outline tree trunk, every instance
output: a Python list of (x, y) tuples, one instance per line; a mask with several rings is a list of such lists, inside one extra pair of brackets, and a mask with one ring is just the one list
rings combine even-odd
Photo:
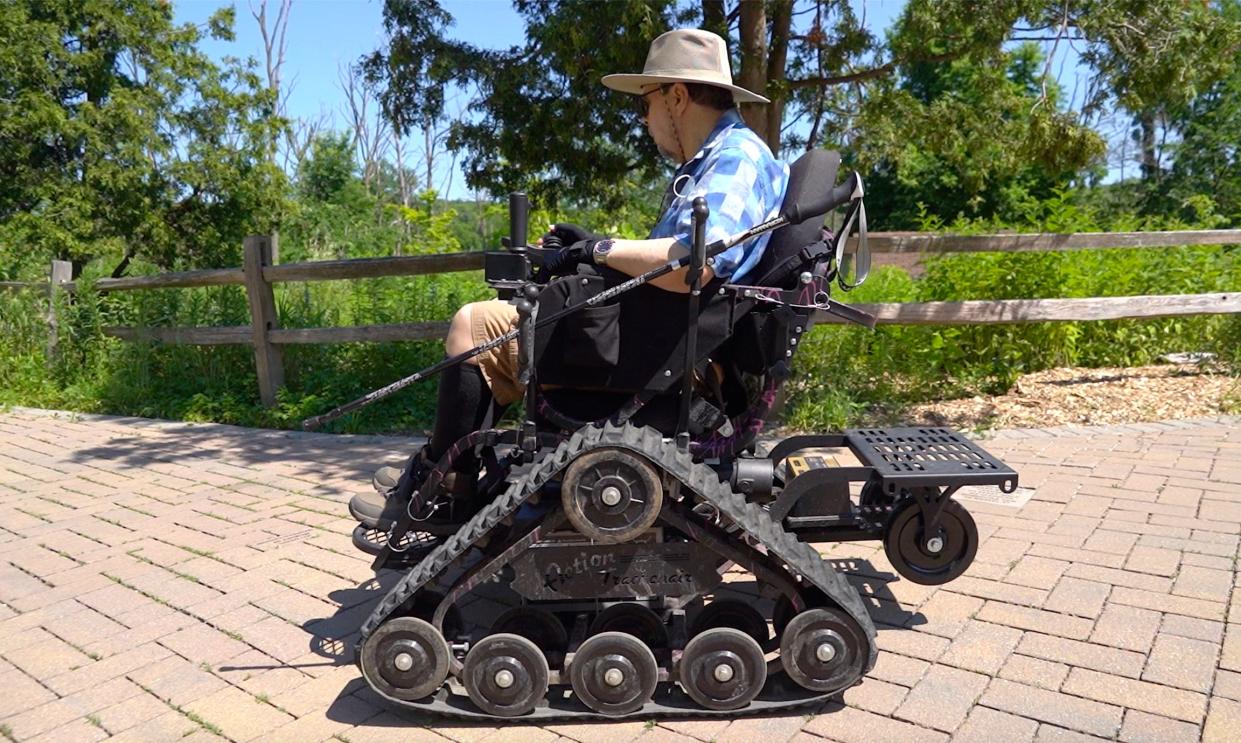
[(729, 38), (728, 25), (725, 4), (724, 0), (702, 0), (703, 24), (703, 29), (715, 33), (725, 39), (726, 43)]
[(781, 145), (780, 139), (786, 94), (782, 84), (786, 78), (786, 64), (792, 13), (792, 0), (775, 0), (772, 4), (771, 35), (767, 61), (766, 84), (762, 90), (755, 90), (770, 98), (772, 102), (766, 108), (766, 129), (765, 140), (774, 155), (779, 156)]
[(1155, 116), (1154, 112), (1147, 110), (1139, 114), (1138, 119), (1140, 134), (1141, 180), (1145, 183), (1156, 183), (1159, 179), (1159, 164), (1156, 149), (1156, 135)]
[(434, 159), (435, 159), (434, 144), (434, 120), (428, 117), (424, 122), (424, 146), (425, 168), (426, 173), (424, 183), (426, 191), (433, 187)]
[[(741, 0), (740, 7), (741, 68), (737, 84), (746, 89), (761, 95), (766, 91), (767, 57), (766, 13), (764, 0)], [(741, 113), (748, 126), (764, 140), (768, 139), (767, 105), (755, 103), (740, 105)]]

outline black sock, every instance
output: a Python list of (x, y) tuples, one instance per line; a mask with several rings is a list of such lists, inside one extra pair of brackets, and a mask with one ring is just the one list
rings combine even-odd
[(443, 371), (440, 377), (435, 425), (430, 442), (430, 455), (433, 460), (437, 460), (445, 454), (452, 445), (462, 437), (478, 429), (488, 415), (493, 403), (492, 394), (479, 368), (474, 364), (462, 363)]
[[(418, 461), (425, 451), (429, 464), (434, 465), (457, 440), (476, 430), (493, 412), (493, 400), (489, 387), (476, 365), (463, 363), (441, 372), (437, 400), (436, 420), (431, 439), (427, 446), (412, 456), (396, 487), (397, 494), (407, 499), (421, 484), (422, 477), (418, 474)], [(457, 469), (478, 471), (474, 455), (468, 451), (457, 458)], [(498, 418), (505, 408), (499, 408)]]

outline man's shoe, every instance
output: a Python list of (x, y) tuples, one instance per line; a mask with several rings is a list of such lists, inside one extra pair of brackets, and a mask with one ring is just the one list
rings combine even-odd
[(385, 496), (395, 489), (402, 474), (402, 469), (397, 467), (389, 466), (385, 466), (378, 469), (374, 474), (372, 480), (373, 486), (377, 493)]
[[(386, 529), (402, 514), (404, 505), (389, 496), (394, 494), (404, 471), (401, 467), (385, 466), (377, 469), (372, 478), (372, 484), (376, 492), (372, 494), (362, 493), (356, 494), (349, 502), (349, 513), (363, 525), (371, 529), (381, 528)], [(428, 455), (428, 447), (424, 445), (413, 457), (409, 465), (414, 468), (411, 474), (419, 485), (425, 473), (431, 465)]]
[(357, 493), (351, 499), (348, 507), (351, 515), (362, 524), (372, 529), (378, 528), (381, 523), (386, 527), (402, 514), (403, 508), (396, 498), (389, 498), (386, 494), (374, 493)]

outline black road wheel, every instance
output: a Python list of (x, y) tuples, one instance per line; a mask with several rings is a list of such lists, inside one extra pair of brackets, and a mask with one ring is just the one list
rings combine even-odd
[(782, 665), (789, 677), (799, 685), (814, 692), (833, 692), (844, 688), (861, 676), (868, 653), (868, 643), (860, 626), (843, 610), (833, 607), (809, 609), (798, 614), (788, 624), (781, 638), (780, 657)]
[(668, 628), (658, 614), (646, 606), (632, 603), (613, 604), (598, 614), (590, 625), (589, 634), (594, 635), (610, 632), (618, 632), (628, 634), (641, 639), (651, 648), (662, 648), (667, 647), (669, 640)]
[(564, 652), (568, 646), (568, 633), (562, 622), (551, 612), (532, 606), (516, 606), (507, 610), (496, 619), (491, 628), (492, 634), (512, 634), (526, 638), (545, 651), (552, 652)]
[(621, 449), (604, 448), (591, 451), (579, 457), (570, 464), (563, 478), (561, 494), (563, 508), (569, 520), (580, 533), (593, 541), (604, 544), (616, 544), (631, 540), (647, 530), (657, 519), (663, 501), (663, 489), (654, 467), (643, 458)]
[(898, 573), (910, 581), (924, 585), (940, 585), (959, 577), (972, 563), (977, 551), (979, 540), (976, 525), (967, 510), (952, 499), (945, 503), (940, 516), (940, 525), (933, 535), (926, 532), (920, 506), (911, 498), (893, 513), (884, 536), (885, 554)]
[(792, 602), (787, 595), (781, 594), (776, 601), (773, 610), (773, 614), (772, 627), (777, 638), (782, 637), (785, 630), (796, 613), (794, 608)]
[[(417, 618), (429, 622), (433, 619), (434, 614), (439, 605), (445, 598), (443, 594), (433, 590), (420, 590), (397, 609), (394, 615)], [(458, 639), (465, 631), (465, 623), (458, 606), (454, 605), (449, 607), (445, 614), (442, 624), (442, 633), (445, 638)]]
[(682, 687), (690, 697), (709, 710), (733, 710), (745, 707), (761, 692), (767, 676), (767, 665), (762, 649), (752, 636), (740, 630), (728, 627), (715, 627), (695, 636), (686, 645), (678, 667), (678, 677)]
[(406, 701), (422, 699), (439, 689), (448, 675), (451, 658), (449, 645), (442, 634), (426, 621), (412, 617), (398, 617), (385, 622), (367, 638), (362, 647), (361, 660), (362, 672), (373, 688), (390, 697)]
[(503, 717), (513, 717), (529, 713), (543, 699), (548, 689), (549, 667), (543, 652), (529, 639), (515, 634), (502, 633), (487, 636), (472, 647), (466, 656), (461, 674), (461, 680), (470, 698), (479, 709), (488, 714)]
[(690, 635), (694, 637), (711, 629), (727, 627), (742, 631), (756, 641), (760, 646), (767, 642), (770, 636), (768, 624), (760, 612), (750, 604), (734, 599), (714, 600), (705, 606), (695, 618), (691, 626)]
[(658, 681), (658, 668), (654, 655), (647, 645), (635, 637), (620, 632), (607, 632), (588, 638), (579, 648), (570, 665), (570, 679), (575, 695), (589, 708), (604, 715), (615, 716), (638, 711), (652, 697)]

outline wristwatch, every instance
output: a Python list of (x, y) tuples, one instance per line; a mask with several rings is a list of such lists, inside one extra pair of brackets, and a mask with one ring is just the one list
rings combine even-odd
[(607, 266), (608, 257), (615, 244), (615, 240), (611, 239), (604, 239), (596, 242), (592, 248), (592, 260), (596, 265), (603, 266)]

